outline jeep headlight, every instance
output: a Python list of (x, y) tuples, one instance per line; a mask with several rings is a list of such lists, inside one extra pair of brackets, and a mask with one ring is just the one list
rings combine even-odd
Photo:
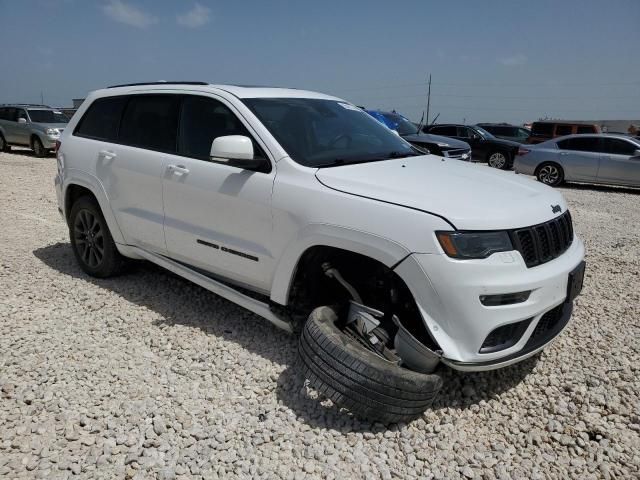
[(509, 235), (506, 231), (482, 232), (460, 232), (438, 231), (436, 235), (440, 244), (447, 255), (453, 258), (464, 259), (479, 259), (486, 258), (495, 252), (509, 251), (514, 250)]
[(51, 136), (55, 136), (59, 135), (59, 130), (56, 128), (47, 128), (45, 132), (47, 135)]

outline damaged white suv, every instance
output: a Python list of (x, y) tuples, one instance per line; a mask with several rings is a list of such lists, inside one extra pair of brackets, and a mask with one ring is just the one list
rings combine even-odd
[(166, 82), (118, 86), (91, 93), (62, 135), (57, 153), (58, 171), (55, 181), (60, 211), (68, 224), (73, 251), (84, 272), (101, 278), (120, 272), (126, 258), (147, 259), (260, 315), (279, 327), (300, 334), (299, 351), (303, 373), (316, 389), (359, 416), (384, 422), (405, 421), (423, 413), (443, 384), (437, 371), (441, 364), (463, 371), (486, 370), (507, 366), (536, 354), (553, 340), (569, 322), (574, 297), (580, 292), (584, 273), (584, 246), (574, 232), (565, 200), (555, 189), (507, 173), (424, 154), (351, 103), (327, 95), (292, 89), (214, 85), (198, 82)]

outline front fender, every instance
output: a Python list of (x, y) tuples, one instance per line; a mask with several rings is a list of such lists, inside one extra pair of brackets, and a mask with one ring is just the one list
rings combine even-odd
[(300, 231), (299, 235), (287, 246), (275, 269), (271, 291), (271, 300), (282, 305), (287, 305), (291, 284), (299, 261), (305, 251), (312, 247), (321, 246), (334, 247), (364, 255), (378, 261), (391, 268), (411, 253), (408, 249), (396, 242), (378, 235), (342, 226), (327, 224), (310, 224)]
[(86, 188), (94, 195), (98, 202), (113, 239), (117, 243), (124, 244), (126, 243), (115, 216), (110, 206), (109, 200), (105, 190), (102, 184), (98, 178), (84, 171), (72, 168), (70, 169), (65, 169), (65, 174), (63, 182), (63, 196), (62, 194), (64, 215), (67, 219), (71, 205), (67, 205), (67, 193), (69, 186), (76, 185)]

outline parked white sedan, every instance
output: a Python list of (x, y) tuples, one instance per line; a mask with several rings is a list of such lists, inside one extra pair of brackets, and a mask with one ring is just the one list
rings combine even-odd
[(556, 186), (565, 181), (570, 181), (629, 186), (640, 186), (640, 140), (623, 135), (599, 134), (579, 134), (560, 137), (535, 145), (522, 146), (519, 150), (514, 163), (514, 172), (537, 176), (538, 180), (548, 185)]

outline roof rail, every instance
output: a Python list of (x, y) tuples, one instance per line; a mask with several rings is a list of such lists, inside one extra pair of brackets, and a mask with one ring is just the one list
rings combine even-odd
[(209, 85), (209, 82), (191, 81), (158, 81), (154, 82), (147, 82), (135, 83), (123, 84), (108, 86), (107, 88), (129, 87), (134, 86), (160, 85)]

